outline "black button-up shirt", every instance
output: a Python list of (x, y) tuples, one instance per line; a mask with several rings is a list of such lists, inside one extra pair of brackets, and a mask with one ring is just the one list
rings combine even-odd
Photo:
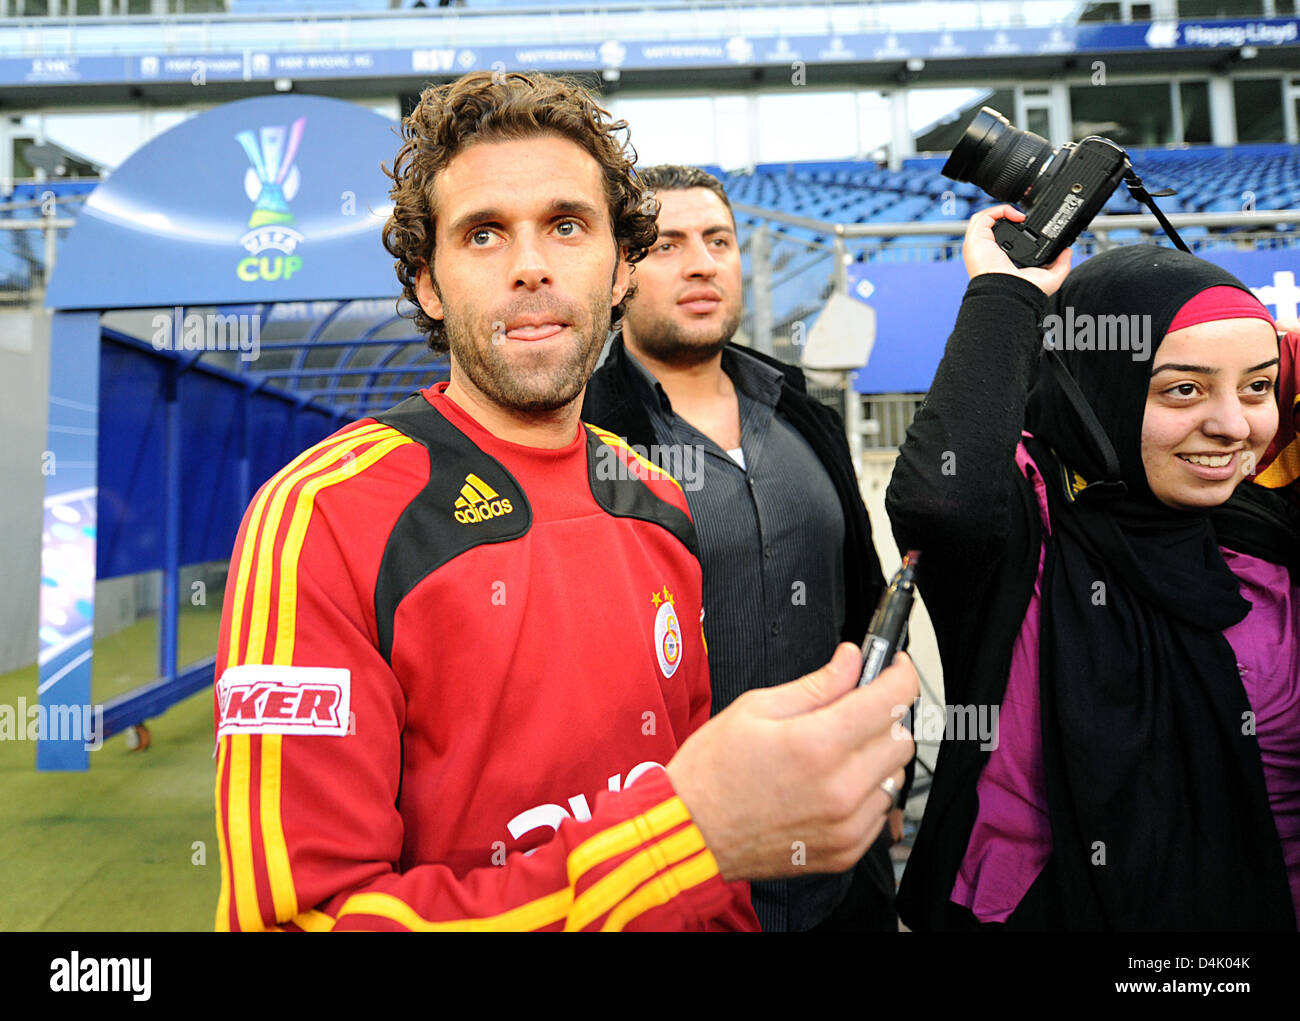
[[(796, 429), (775, 412), (783, 379), (778, 371), (730, 347), (722, 352), (722, 367), (734, 384), (739, 404), (744, 467), (674, 411), (660, 383), (627, 351), (635, 390), (649, 414), (659, 448), (650, 457), (681, 480), (697, 531), (703, 569), (704, 621), (715, 714), (748, 689), (782, 684), (825, 665), (838, 642), (844, 619), (843, 515), (836, 491), (816, 455)], [(752, 884), (754, 906), (765, 929), (787, 929), (788, 910), (785, 880)]]

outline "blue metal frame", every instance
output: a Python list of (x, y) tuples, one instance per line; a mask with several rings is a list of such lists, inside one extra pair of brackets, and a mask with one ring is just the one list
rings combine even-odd
[(398, 317), (384, 322), (374, 329), (369, 331), (360, 339), (326, 340), (310, 341), (306, 340), (288, 341), (279, 341), (261, 344), (260, 348), (263, 352), (292, 350), (307, 346), (315, 348), (379, 346), (390, 346), (403, 343), (408, 344), (419, 343), (418, 339), (404, 342), (387, 339), (365, 339), (395, 321)]
[[(51, 450), (67, 467), (53, 473), (47, 486), (47, 502), (73, 485), (94, 495), (97, 461), (94, 452), (97, 428), (62, 424), (71, 395), (73, 403), (97, 411), (99, 345), (104, 338), (168, 361), (164, 398), (164, 462), (162, 595), (159, 614), (158, 675), (153, 681), (104, 703), (94, 734), (86, 733), (83, 740), (39, 740), (37, 747), (37, 770), (84, 770), (89, 768), (89, 751), (104, 739), (161, 713), (172, 705), (212, 684), (215, 656), (183, 667), (178, 663), (180, 591), (182, 428), (179, 381), (190, 370), (240, 384), (243, 402), (238, 481), (244, 506), (252, 500), (250, 404), (255, 395), (263, 392), (291, 403), (293, 416), (312, 405), (327, 412), (338, 425), (350, 416), (347, 409), (322, 400), (324, 393), (304, 393), (272, 385), (265, 374), (238, 372), (202, 361), (200, 353), (183, 351), (180, 343), (186, 309), (173, 316), (172, 350), (161, 350), (143, 339), (103, 325), (98, 312), (55, 312), (52, 336), (51, 395), (65, 399), (51, 403)], [(73, 643), (51, 644), (41, 658), (39, 698), (48, 719), (56, 706), (92, 706), (94, 543), (92, 539), (82, 581), (93, 594), (85, 600), (91, 622)], [(332, 347), (358, 344), (351, 341), (321, 342)], [(302, 370), (309, 374), (328, 375), (331, 370)]]
[(105, 739), (158, 715), (179, 701), (213, 684), (215, 657), (210, 657), (187, 666), (174, 677), (165, 676), (104, 703), (101, 736)]
[(309, 353), (311, 343), (315, 342), (329, 326), (352, 301), (346, 300), (337, 302), (333, 310), (322, 319), (304, 339), (308, 343), (298, 352), (294, 362), (294, 369), (298, 371), (302, 368)]
[[(394, 313), (394, 315), (380, 322), (364, 333), (360, 339), (361, 342), (350, 345), (344, 352), (337, 362), (340, 367), (349, 367), (361, 347), (369, 345), (380, 331), (399, 321), (401, 317)], [(331, 381), (331, 386), (337, 386), (339, 381), (336, 379)], [(394, 341), (387, 341), (388, 344), (393, 345)], [(409, 341), (401, 346), (409, 346)]]
[(396, 368), (368, 366), (349, 368), (305, 369), (297, 370), (290, 369), (272, 370), (251, 374), (252, 378), (265, 379), (306, 379), (328, 377), (334, 378), (347, 375), (409, 375), (426, 371), (430, 368), (437, 368), (437, 363), (433, 361), (411, 364), (407, 363)]
[[(91, 706), (91, 684), (97, 533), (99, 354), (99, 314), (95, 312), (57, 312), (51, 321), (48, 444), (44, 465), (45, 487), (40, 602), (38, 699), (42, 719), (50, 722), (58, 712)], [(83, 730), (79, 739), (47, 729), (37, 740), (36, 767), (38, 771), (86, 771), (92, 742)]]
[(160, 678), (175, 679), (177, 671), (179, 618), (179, 585), (181, 434), (181, 411), (178, 396), (179, 378), (183, 370), (176, 360), (169, 365), (165, 385), (165, 451), (163, 492), (164, 540), (158, 659), (158, 674)]
[(323, 396), (351, 396), (369, 395), (406, 394), (412, 392), (413, 384), (403, 385), (376, 387), (330, 388), (316, 391)]

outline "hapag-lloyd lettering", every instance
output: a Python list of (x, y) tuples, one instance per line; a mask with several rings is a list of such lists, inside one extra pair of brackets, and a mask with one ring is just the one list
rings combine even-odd
[(1245, 25), (1211, 26), (1192, 24), (1183, 27), (1184, 40), (1187, 44), (1210, 46), (1243, 46), (1249, 44), (1279, 45), (1295, 41), (1300, 30), (1295, 21), (1282, 24), (1270, 24), (1263, 22), (1252, 22)]

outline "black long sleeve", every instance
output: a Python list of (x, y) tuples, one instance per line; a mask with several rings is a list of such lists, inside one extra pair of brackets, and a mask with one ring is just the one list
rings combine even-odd
[(909, 428), (886, 494), (886, 507), (899, 548), (923, 550), (917, 581), (935, 627), (945, 667), (945, 686), (950, 695), (961, 688), (950, 683), (951, 663), (970, 663), (957, 651), (980, 625), (978, 612), (988, 604), (988, 588), (1010, 546), (1013, 560), (1019, 558), (1032, 530), (1023, 513), (1023, 479), (1014, 464), (1031, 380), (1040, 349), (1038, 325), (1048, 300), (1038, 287), (1010, 274), (984, 274), (971, 281), (926, 400)]
[[(899, 548), (922, 551), (916, 579), (934, 628), (943, 666), (945, 701), (950, 705), (999, 705), (1004, 696), (1014, 642), (1032, 594), (1042, 531), (1032, 486), (1015, 467), (1015, 455), (1040, 346), (1039, 323), (1048, 299), (1036, 286), (1009, 274), (986, 274), (971, 282), (926, 400), (909, 429), (886, 494), (886, 507)], [(973, 740), (943, 740), (925, 813), (899, 892), (899, 915), (914, 930), (970, 927), (970, 915), (949, 902), (949, 894), (976, 815), (975, 786), (989, 753)]]
[(925, 549), (927, 563), (935, 554), (983, 566), (1007, 535), (1008, 512), (1015, 483), (1014, 453), (1020, 436), (1031, 377), (1039, 351), (1037, 329), (1047, 298), (1036, 286), (1008, 274), (988, 274), (975, 278), (968, 287), (956, 323), (926, 399), (908, 430), (886, 496), (886, 506), (899, 547)]

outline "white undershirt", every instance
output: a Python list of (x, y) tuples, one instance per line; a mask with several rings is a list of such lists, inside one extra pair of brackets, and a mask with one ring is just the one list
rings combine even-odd
[(731, 450), (727, 450), (726, 452), (743, 470), (746, 466), (742, 447), (738, 447)]

